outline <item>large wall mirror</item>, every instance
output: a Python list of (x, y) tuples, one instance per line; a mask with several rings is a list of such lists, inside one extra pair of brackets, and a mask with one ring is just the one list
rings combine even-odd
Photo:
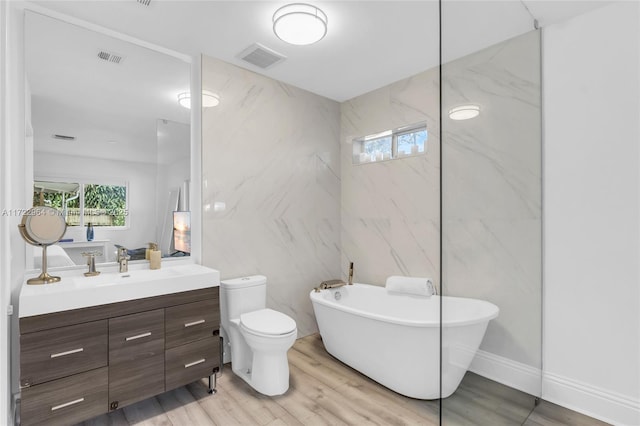
[[(34, 205), (46, 205), (57, 209), (65, 216), (68, 227), (58, 250), (59, 259), (51, 259), (50, 267), (85, 264), (81, 252), (101, 251), (101, 262), (114, 261), (117, 247), (126, 247), (134, 257), (143, 256), (148, 242), (158, 242), (165, 257), (189, 255), (189, 245), (182, 239), (176, 248), (174, 233), (174, 217), (180, 217), (182, 227), (189, 227), (188, 214), (175, 215), (174, 211), (189, 211), (190, 147), (190, 110), (178, 104), (178, 94), (190, 92), (190, 64), (179, 58), (28, 10), (25, 15), (25, 66), (27, 77), (27, 131), (33, 150)], [(38, 268), (38, 253), (27, 253), (27, 268)], [(86, 232), (90, 223), (93, 230), (92, 239)]]

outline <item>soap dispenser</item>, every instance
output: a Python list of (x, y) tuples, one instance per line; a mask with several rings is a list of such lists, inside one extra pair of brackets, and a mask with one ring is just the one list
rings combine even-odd
[(90, 221), (87, 226), (86, 233), (86, 237), (87, 241), (93, 241), (94, 239), (94, 230), (92, 225)]
[[(150, 258), (150, 253), (153, 248), (153, 246), (156, 246), (156, 243), (150, 242), (148, 244), (148, 248), (146, 248), (145, 253), (145, 260), (149, 260)], [(157, 247), (156, 248), (157, 250)]]
[(150, 246), (149, 251), (149, 255), (150, 269), (154, 270), (155, 269), (160, 269), (161, 267), (161, 253), (156, 243), (149, 243)]

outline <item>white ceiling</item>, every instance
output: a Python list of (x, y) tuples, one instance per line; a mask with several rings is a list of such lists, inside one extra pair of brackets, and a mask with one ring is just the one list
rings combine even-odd
[[(343, 101), (436, 66), (439, 60), (438, 2), (433, 0), (393, 1), (313, 1), (329, 16), (328, 36), (311, 46), (289, 46), (273, 34), (271, 18), (274, 11), (287, 2), (261, 1), (185, 1), (151, 0), (150, 7), (133, 0), (104, 1), (38, 1), (35, 5), (185, 54), (212, 56), (338, 101)], [(96, 142), (94, 146), (86, 145), (86, 155), (117, 159), (127, 145), (135, 150), (126, 158), (141, 161), (148, 160), (157, 118), (188, 123), (189, 111), (177, 106), (175, 95), (188, 87), (188, 63), (120, 40), (35, 15), (27, 23), (27, 72), (34, 96), (34, 125), (37, 149), (50, 149), (36, 136), (57, 133), (74, 133)], [(442, 55), (445, 62), (463, 56), (533, 29), (533, 14), (543, 27), (612, 2), (606, 1), (468, 0), (444, 0), (442, 6)], [(235, 56), (256, 41), (288, 57), (268, 70), (262, 70), (240, 60)], [(127, 56), (121, 65), (101, 63), (94, 57), (98, 49), (111, 49)], [(70, 142), (56, 142), (60, 147)], [(78, 144), (68, 146), (78, 150)]]
[[(438, 2), (433, 0), (389, 1), (313, 1), (328, 14), (329, 24), (327, 36), (318, 43), (308, 46), (292, 46), (278, 39), (272, 31), (272, 15), (277, 8), (289, 2), (277, 1), (187, 1), (151, 0), (149, 7), (132, 0), (112, 0), (108, 1), (39, 1), (39, 5), (190, 55), (206, 54), (260, 72), (271, 77), (338, 101), (343, 101), (435, 66), (438, 62)], [(543, 26), (567, 18), (612, 1), (551, 0), (506, 0), (496, 1), (474, 0), (443, 0), (443, 55), (445, 62), (533, 29), (533, 22), (525, 4)], [(285, 61), (264, 72), (237, 59), (236, 55), (256, 41), (288, 57)]]

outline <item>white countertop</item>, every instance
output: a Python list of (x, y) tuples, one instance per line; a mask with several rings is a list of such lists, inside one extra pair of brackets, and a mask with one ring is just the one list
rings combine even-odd
[(131, 264), (127, 273), (118, 273), (117, 265), (100, 268), (101, 274), (93, 277), (84, 277), (85, 268), (59, 271), (48, 271), (52, 275), (62, 277), (59, 282), (41, 285), (26, 285), (26, 279), (39, 275), (39, 272), (27, 275), (21, 289), (19, 300), (19, 318), (119, 302), (219, 286), (220, 280), (220, 271), (195, 264), (190, 258), (183, 261), (163, 262), (161, 270), (150, 270), (147, 262)]

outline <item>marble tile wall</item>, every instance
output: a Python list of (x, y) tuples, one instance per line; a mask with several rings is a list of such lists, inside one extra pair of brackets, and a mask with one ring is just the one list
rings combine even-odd
[[(536, 367), (540, 367), (541, 299), (541, 151), (539, 39), (537, 33), (530, 33), (446, 64), (443, 68), (443, 110), (466, 103), (479, 103), (483, 113), (475, 119), (457, 122), (443, 116), (443, 290), (446, 295), (480, 298), (494, 303), (502, 309), (499, 318), (491, 322), (481, 349)], [(424, 72), (345, 102), (341, 106), (341, 139), (342, 211), (341, 242), (343, 272), (348, 261), (355, 262), (355, 281), (383, 285), (388, 275), (431, 276), (438, 281), (440, 256), (439, 174), (439, 130), (438, 69)], [(352, 166), (352, 139), (414, 123), (426, 120), (429, 136), (426, 156)]]
[[(335, 102), (206, 56), (203, 60), (203, 88), (220, 94), (221, 105), (203, 112), (203, 201), (204, 205), (203, 262), (221, 270), (223, 278), (261, 273), (268, 277), (268, 306), (295, 317), (301, 336), (317, 331), (307, 292), (324, 279), (346, 275), (348, 262), (355, 262), (355, 281), (383, 285), (388, 275), (430, 276), (438, 282), (440, 258), (439, 176), (440, 172), (438, 69), (429, 70), (339, 104)], [(482, 105), (481, 117), (458, 123), (444, 117), (443, 215), (444, 294), (486, 299), (501, 307), (500, 317), (491, 323), (481, 349), (534, 366), (540, 366), (541, 225), (540, 182), (540, 96), (538, 36), (533, 32), (447, 64), (443, 70), (444, 109), (470, 100)], [(352, 139), (419, 122), (426, 122), (429, 134), (426, 155), (352, 166)], [(226, 202), (225, 211), (214, 211), (215, 202)]]
[(541, 298), (542, 294), (541, 225), (541, 116), (540, 49), (539, 32), (531, 32), (444, 65), (443, 70), (443, 112), (463, 103), (475, 103), (481, 106), (481, 115), (471, 120), (455, 121), (443, 116), (443, 277), (445, 294), (489, 300), (500, 308), (500, 317), (490, 322), (481, 349), (541, 369)]
[[(310, 290), (324, 280), (338, 277), (340, 273), (340, 232), (339, 103), (213, 58), (203, 57), (202, 68), (203, 89), (220, 95), (219, 107), (205, 109), (203, 115), (203, 264), (220, 270), (222, 279), (255, 274), (267, 275), (267, 306), (291, 316), (297, 321), (299, 337), (316, 332), (317, 327), (309, 297)], [(226, 209), (218, 212), (213, 207), (216, 202), (226, 203)]]
[[(344, 273), (349, 262), (354, 262), (354, 278), (356, 282), (383, 285), (389, 275), (401, 275), (431, 277), (439, 282), (439, 124), (438, 69), (433, 69), (341, 103), (341, 174), (342, 178), (341, 219), (342, 268)], [(357, 138), (413, 124), (426, 121), (428, 136), (425, 155), (357, 165), (352, 165), (352, 141)]]

